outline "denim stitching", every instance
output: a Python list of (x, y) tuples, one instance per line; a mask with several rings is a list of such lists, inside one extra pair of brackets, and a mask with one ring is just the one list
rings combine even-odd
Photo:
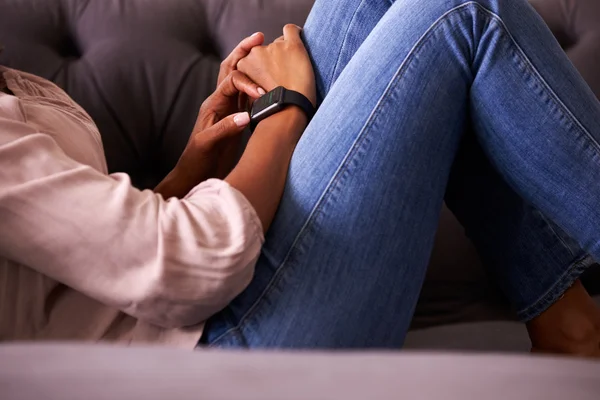
[(338, 179), (347, 169), (350, 158), (355, 154), (366, 135), (364, 134), (372, 125), (377, 116), (382, 112), (380, 108), (381, 104), (387, 99), (390, 93), (416, 54), (440, 25), (451, 15), (474, 3), (466, 3), (451, 9), (438, 18), (423, 34), (415, 44), (399, 67), (396, 73), (392, 78), (361, 131), (323, 192), (305, 223), (300, 230), (282, 263), (277, 269), (267, 286), (263, 292), (240, 320), (236, 326), (227, 330), (213, 341), (208, 347), (214, 347), (229, 334), (240, 331), (245, 321), (253, 316), (259, 304), (270, 291), (273, 286), (278, 282), (283, 274), (288, 259), (300, 240), (304, 237), (304, 233), (308, 227), (313, 221), (316, 214), (324, 207), (325, 199), (331, 192), (337, 188)]
[(594, 144), (597, 152), (600, 152), (600, 145), (597, 141), (574, 115), (571, 111), (558, 96), (536, 68), (516, 41), (508, 28), (500, 16), (482, 6), (476, 2), (465, 3), (468, 4), (473, 4), (500, 24), (511, 41), (518, 51), (522, 59), (526, 64), (530, 70), (534, 74), (550, 96), (554, 101), (563, 114), (568, 119)]
[(537, 316), (553, 303), (553, 298), (563, 294), (573, 283), (587, 268), (595, 262), (588, 254), (574, 261), (568, 268), (543, 295), (529, 307), (517, 312), (517, 315), (519, 319), (525, 322), (529, 321)]
[(331, 75), (329, 80), (330, 84), (327, 90), (328, 93), (333, 83), (333, 77), (335, 77), (339, 66), (342, 55), (344, 52), (348, 38), (348, 33), (350, 30), (350, 28), (353, 24), (358, 13), (358, 10), (362, 7), (366, 0), (362, 0), (356, 8), (348, 25), (346, 31), (344, 35), (344, 39), (334, 66), (333, 71)]
[[(279, 280), (292, 251), (296, 248), (298, 241), (302, 238), (305, 231), (317, 213), (323, 206), (323, 200), (337, 184), (340, 173), (345, 170), (350, 156), (354, 155), (367, 129), (371, 127), (374, 117), (378, 114), (380, 106), (387, 97), (409, 62), (437, 27), (449, 16), (469, 6), (474, 6), (500, 24), (519, 53), (522, 59), (531, 70), (568, 119), (578, 127), (592, 142), (596, 146), (596, 150), (600, 150), (600, 146), (587, 130), (559, 98), (526, 55), (514, 38), (501, 17), (473, 0), (455, 7), (445, 13), (433, 23), (412, 48), (385, 90), (368, 119), (365, 125), (330, 181), (307, 220), (297, 235), (284, 260), (263, 292), (235, 327), (229, 329), (218, 337), (209, 347), (216, 346), (219, 341), (229, 334), (240, 330), (245, 321), (253, 316), (257, 306)], [(568, 270), (563, 277), (573, 271)], [(556, 285), (547, 292), (549, 293)]]
[(538, 210), (537, 209), (537, 214), (544, 222), (546, 226), (551, 232), (554, 237), (559, 240), (563, 247), (568, 250), (571, 256), (575, 258), (576, 255), (574, 251), (565, 241), (562, 236), (557, 233), (553, 226), (543, 213)]
[[(343, 53), (346, 48), (346, 45), (348, 37), (348, 33), (352, 25), (355, 21), (359, 10), (365, 3), (366, 0), (362, 0), (355, 10), (346, 30), (343, 43), (341, 47), (333, 69), (332, 75), (331, 75), (329, 80), (330, 84), (327, 89), (327, 93), (331, 88), (331, 87), (335, 82), (333, 78), (337, 74), (340, 63), (341, 58)], [(387, 0), (386, 2), (391, 7), (395, 1), (395, 0)]]
[[(535, 67), (524, 51), (518, 44), (501, 17), (477, 3), (473, 3), (482, 11), (498, 22), (517, 50), (519, 55), (529, 71), (537, 78), (542, 88), (558, 108), (558, 111), (581, 133), (590, 140), (594, 147), (598, 156), (600, 149), (600, 144), (583, 125), (560, 98)], [(524, 321), (528, 321), (534, 318), (547, 308), (554, 297), (561, 291), (563, 292), (586, 270), (593, 261), (590, 255), (586, 255), (581, 258), (570, 265), (563, 275), (533, 304), (521, 311), (517, 312), (518, 318)], [(573, 253), (571, 249), (549, 224), (548, 225), (553, 233), (568, 250)], [(563, 286), (568, 285), (566, 289)], [(542, 214), (543, 218), (547, 218)]]
[[(553, 101), (563, 116), (567, 118), (574, 126), (590, 140), (595, 147), (597, 154), (600, 149), (600, 145), (596, 140), (563, 102), (535, 67), (522, 48), (520, 47), (501, 17), (488, 9), (475, 2), (470, 2), (490, 17), (501, 25), (502, 29), (516, 48), (521, 59), (525, 64), (526, 68), (537, 78), (542, 87)], [(523, 310), (518, 312), (519, 319), (527, 321), (533, 318), (545, 309), (551, 298), (555, 296), (558, 288), (562, 287), (566, 284), (571, 284), (593, 261), (588, 254), (572, 264), (558, 280), (532, 305)], [(551, 226), (552, 231), (565, 247), (572, 252), (561, 237), (559, 237)]]

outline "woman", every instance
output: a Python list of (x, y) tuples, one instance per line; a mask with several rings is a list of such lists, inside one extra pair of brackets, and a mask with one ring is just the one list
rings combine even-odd
[[(124, 175), (106, 176), (100, 149), (88, 117), (44, 81), (11, 71), (3, 72), (11, 93), (1, 99), (18, 103), (4, 116), (1, 155), (0, 178), (1, 253), (8, 261), (3, 272), (14, 294), (10, 301), (22, 311), (9, 319), (10, 309), (0, 314), (19, 328), (4, 329), (4, 337), (138, 341), (196, 346), (235, 347), (392, 347), (401, 347), (422, 283), (444, 195), (473, 238), (485, 260), (528, 328), (535, 350), (597, 356), (600, 352), (600, 312), (576, 279), (598, 255), (598, 204), (600, 106), (534, 10), (524, 1), (479, 0), (401, 1), (321, 0), (316, 3), (301, 39), (299, 27), (286, 26), (283, 37), (263, 48), (261, 34), (245, 39), (223, 64), (217, 91), (203, 106), (194, 133), (175, 170), (151, 193), (134, 190)], [(236, 113), (240, 93), (256, 98), (280, 85), (301, 93), (320, 108), (311, 123), (300, 108), (290, 107), (259, 123), (242, 158), (233, 169), (230, 155), (240, 131), (249, 123), (248, 113)], [(88, 129), (85, 153), (55, 130), (69, 123)], [(43, 95), (44, 106), (30, 100), (31, 92)], [(65, 104), (72, 112), (54, 117)], [(260, 252), (263, 231), (268, 234)]]

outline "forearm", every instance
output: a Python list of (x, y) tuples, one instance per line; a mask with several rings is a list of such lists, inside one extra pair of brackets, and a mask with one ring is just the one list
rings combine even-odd
[(265, 120), (259, 124), (248, 144), (247, 148), (238, 164), (225, 180), (244, 195), (253, 206), (262, 224), (265, 233), (269, 228), (279, 205), (283, 192), (292, 155), (296, 145), (307, 123), (306, 117), (300, 109), (294, 107), (285, 110)]
[(169, 199), (173, 197), (181, 199), (185, 197), (193, 187), (193, 186), (187, 184), (177, 177), (175, 170), (173, 170), (155, 187), (154, 192), (161, 195), (165, 199)]
[(49, 134), (27, 133), (31, 128), (20, 122), (4, 122), (0, 128), (5, 128), (8, 135), (26, 132), (25, 136), (0, 146), (0, 207), (2, 218), (0, 226), (0, 253), (2, 257), (27, 267), (111, 307), (117, 308), (142, 320), (164, 327), (178, 327), (196, 324), (223, 308), (246, 287), (252, 276), (263, 239), (258, 220), (245, 198), (222, 181), (214, 180), (198, 186), (183, 200), (171, 199), (167, 201), (149, 191), (140, 191), (132, 187), (128, 176), (121, 174), (105, 175), (68, 157)]

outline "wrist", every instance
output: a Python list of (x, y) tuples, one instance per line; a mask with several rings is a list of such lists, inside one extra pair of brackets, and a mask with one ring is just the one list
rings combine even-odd
[(193, 187), (185, 182), (188, 181), (182, 177), (175, 168), (155, 187), (154, 192), (162, 195), (164, 199), (167, 199), (175, 197), (180, 199), (186, 196)]
[(241, 159), (238, 164), (225, 179), (231, 186), (238, 190), (245, 196), (255, 209), (265, 232), (269, 227), (281, 198), (290, 162), (297, 144), (309, 120), (303, 112), (295, 107), (289, 107), (269, 117), (260, 122), (253, 133)]
[(304, 111), (299, 107), (294, 105), (290, 105), (281, 111), (265, 119), (258, 124), (254, 132), (253, 136), (264, 136), (263, 132), (274, 138), (280, 138), (290, 140), (297, 142), (308, 124), (308, 118)]

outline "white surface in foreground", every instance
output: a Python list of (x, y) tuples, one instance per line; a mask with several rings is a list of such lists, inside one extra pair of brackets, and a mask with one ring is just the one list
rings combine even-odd
[(192, 352), (164, 349), (124, 348), (104, 346), (33, 345), (0, 346), (0, 396), (1, 400), (34, 399), (62, 400), (89, 399), (142, 399), (146, 400), (193, 399), (227, 400), (234, 399), (254, 400), (361, 399), (488, 399), (492, 400), (525, 399), (563, 400), (567, 399), (600, 400), (600, 363), (574, 360), (527, 356), (460, 355), (424, 353), (357, 353), (315, 354), (227, 352), (215, 351)]

